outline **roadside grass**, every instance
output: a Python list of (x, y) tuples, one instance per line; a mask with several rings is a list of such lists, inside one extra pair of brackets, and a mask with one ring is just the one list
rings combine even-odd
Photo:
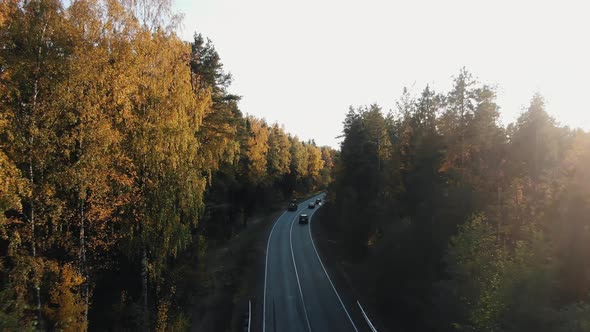
[(264, 255), (264, 246), (260, 244), (265, 241), (266, 230), (284, 210), (277, 207), (272, 212), (250, 218), (247, 227), (222, 244), (210, 246), (199, 264), (198, 282), (196, 296), (192, 313), (192, 331), (238, 331), (248, 307), (248, 299), (256, 300), (258, 260)]

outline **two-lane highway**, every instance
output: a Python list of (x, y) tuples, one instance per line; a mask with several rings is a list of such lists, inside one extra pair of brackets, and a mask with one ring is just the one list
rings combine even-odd
[[(274, 224), (268, 239), (266, 258), (263, 315), (263, 332), (314, 331), (358, 331), (334, 286), (331, 281), (320, 259), (312, 239), (310, 230), (313, 214), (319, 207), (308, 209), (308, 204), (323, 196), (319, 195), (301, 203), (297, 211), (285, 212)], [(310, 224), (299, 224), (298, 220), (300, 213), (307, 213), (310, 217)]]

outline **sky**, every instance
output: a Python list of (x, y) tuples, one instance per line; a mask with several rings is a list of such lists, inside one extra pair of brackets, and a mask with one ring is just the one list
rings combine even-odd
[(401, 1), (349, 0), (175, 0), (174, 9), (185, 14), (184, 21), (179, 33), (184, 40), (191, 40), (195, 31), (211, 39), (220, 54), (225, 70), (232, 73), (234, 80), (230, 91), (242, 96), (240, 107), (242, 112), (264, 118), (269, 122), (283, 124), (287, 130), (305, 140), (313, 138), (317, 144), (338, 147), (344, 117), (349, 107), (378, 103), (386, 111), (393, 108), (404, 87), (408, 87), (417, 95), (427, 84), (439, 91), (448, 91), (452, 85), (452, 78), (464, 66), (482, 83), (497, 85), (502, 124), (513, 122), (527, 105), (536, 91), (546, 98), (548, 112), (562, 125), (590, 129), (590, 103), (583, 102), (590, 91), (590, 1), (499, 0), (495, 1), (425, 0)]

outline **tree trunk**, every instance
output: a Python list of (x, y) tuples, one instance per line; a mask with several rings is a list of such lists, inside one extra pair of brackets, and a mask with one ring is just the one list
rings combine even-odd
[[(89, 281), (87, 268), (85, 232), (85, 219), (84, 202), (81, 200), (79, 200), (80, 226), (80, 248), (79, 256), (81, 267), (82, 276), (84, 277), (84, 283), (82, 287), (82, 293), (84, 300), (84, 319), (87, 323), (88, 319), (89, 303)], [(80, 193), (78, 196), (80, 197)]]
[[(30, 212), (31, 234), (31, 246), (32, 256), (36, 258), (36, 247), (35, 224), (36, 223), (34, 205), (34, 176), (33, 159), (34, 137), (31, 128), (34, 124), (34, 118), (37, 105), (37, 100), (39, 92), (39, 78), (35, 78), (32, 105), (29, 112), (29, 146), (29, 178), (31, 187)], [(39, 329), (44, 329), (44, 324), (41, 312), (41, 291), (39, 282), (35, 282), (36, 312)], [(37, 51), (37, 58), (36, 71), (40, 73), (41, 63), (42, 46), (40, 45)], [(41, 40), (43, 42), (48, 23), (46, 22), (41, 34)]]
[(142, 302), (144, 319), (143, 320), (143, 326), (142, 330), (146, 332), (149, 328), (148, 291), (148, 261), (146, 248), (144, 247), (142, 251), (141, 267), (142, 289)]
[[(29, 220), (31, 228), (31, 253), (33, 258), (37, 257), (36, 256), (36, 247), (35, 224), (35, 206), (33, 197), (31, 197), (29, 203), (30, 207), (29, 214)], [(35, 299), (35, 312), (38, 324), (38, 329), (43, 330), (44, 328), (44, 322), (41, 313), (41, 290), (39, 282), (35, 281), (34, 285)], [(29, 180), (31, 188), (32, 194), (33, 196), (34, 190), (34, 181), (33, 162), (32, 153), (30, 150), (31, 155), (29, 157)], [(32, 140), (32, 136), (29, 140), (32, 147), (33, 138)], [(36, 275), (39, 271), (35, 270)]]
[[(31, 253), (33, 257), (36, 257), (35, 229), (35, 219), (34, 200), (32, 196), (29, 203), (30, 207), (29, 216), (29, 220), (31, 227)], [(32, 195), (34, 191), (34, 181), (33, 164), (33, 160), (31, 155), (29, 158), (29, 179)], [(30, 140), (30, 144), (32, 144), (32, 137)]]

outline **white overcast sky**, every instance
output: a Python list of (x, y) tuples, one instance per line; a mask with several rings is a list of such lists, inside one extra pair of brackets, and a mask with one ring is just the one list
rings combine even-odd
[(213, 40), (226, 69), (234, 75), (234, 81), (231, 91), (244, 97), (239, 104), (243, 112), (284, 124), (287, 130), (303, 139), (314, 138), (318, 144), (337, 147), (344, 117), (350, 105), (356, 106), (377, 103), (387, 110), (393, 108), (404, 86), (412, 87), (417, 94), (427, 83), (444, 92), (450, 88), (453, 76), (464, 66), (483, 83), (497, 84), (503, 124), (513, 121), (528, 103), (535, 92), (539, 92), (547, 99), (547, 111), (562, 124), (590, 129), (590, 104), (587, 100), (590, 87), (590, 1), (502, 1), (452, 1), (302, 0), (175, 0), (175, 9), (185, 15), (181, 36), (189, 41), (196, 30)]

